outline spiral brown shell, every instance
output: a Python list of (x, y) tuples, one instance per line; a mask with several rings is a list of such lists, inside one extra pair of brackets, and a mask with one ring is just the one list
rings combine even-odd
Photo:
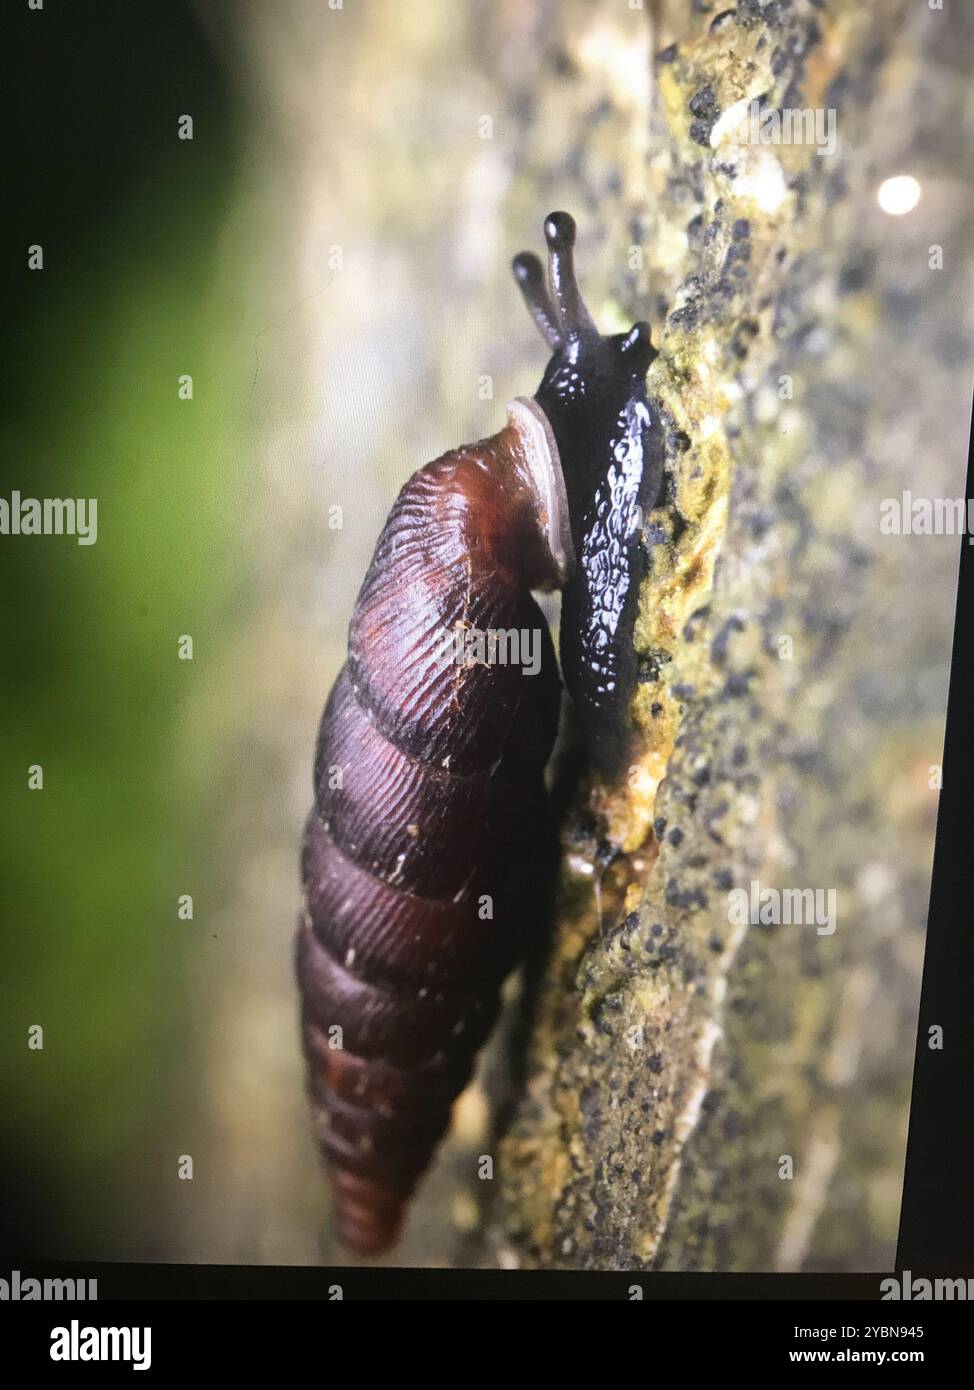
[[(332, 1174), (337, 1229), (345, 1245), (362, 1254), (377, 1254), (395, 1242), (406, 1203), (449, 1124), (452, 1103), (468, 1080), (478, 1051), (498, 1014), (500, 986), (547, 912), (552, 843), (543, 772), (557, 729), (560, 687), (551, 637), (530, 587), (552, 581), (549, 554), (539, 540), (538, 498), (525, 483), (522, 439), (513, 421), (498, 436), (444, 456), (414, 474), (400, 494), (377, 545), (350, 622), (348, 656), (325, 707), (316, 748), (313, 809), (306, 826), (302, 859), (304, 904), (297, 945), (303, 1036), (320, 1143)], [(530, 675), (521, 665), (451, 664), (442, 661), (442, 634), (459, 626), (464, 630), (534, 630), (540, 635), (541, 669)]]

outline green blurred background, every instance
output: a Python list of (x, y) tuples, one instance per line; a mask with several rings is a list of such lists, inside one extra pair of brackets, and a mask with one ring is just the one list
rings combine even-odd
[[(239, 155), (239, 137), (221, 65), (188, 6), (109, 4), (19, 13), (8, 83), (16, 119), (7, 139), (21, 161), (7, 217), (9, 284), (3, 402), (3, 495), (98, 498), (98, 543), (82, 547), (66, 536), (5, 537), (1, 548), (3, 687), (3, 1013), (3, 1201), (13, 1249), (49, 1255), (151, 1252), (165, 1247), (157, 1210), (177, 1163), (159, 1161), (160, 1149), (192, 1150), (189, 1134), (179, 1146), (171, 1118), (181, 1093), (194, 1089), (186, 1044), (192, 1021), (183, 979), (191, 933), (206, 932), (206, 828), (215, 814), (213, 741), (194, 734), (186, 715), (215, 673), (244, 580), (239, 519), (246, 497), (246, 426), (226, 407), (233, 338), (245, 330), (220, 243)], [(183, 891), (197, 895), (194, 922), (177, 922), (176, 897)], [(177, 117), (192, 111), (198, 134), (192, 143), (176, 140)], [(177, 377), (189, 371), (195, 380), (193, 402), (177, 399)], [(177, 637), (194, 638), (196, 661), (177, 661)], [(26, 247), (44, 246), (44, 270), (28, 271)], [(43, 791), (28, 791), (27, 767), (43, 765)], [(43, 1025), (44, 1050), (28, 1050), (27, 1029)]]

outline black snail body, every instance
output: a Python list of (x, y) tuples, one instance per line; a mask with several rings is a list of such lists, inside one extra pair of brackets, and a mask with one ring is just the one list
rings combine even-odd
[(323, 713), (315, 757), (315, 800), (303, 844), (304, 908), (297, 941), (303, 1036), (322, 1150), (331, 1168), (339, 1234), (359, 1254), (376, 1254), (394, 1243), (406, 1203), (449, 1123), (451, 1107), (498, 1012), (500, 987), (549, 911), (556, 847), (543, 774), (559, 725), (560, 682), (550, 633), (530, 590), (564, 588), (561, 651), (565, 678), (594, 758), (603, 769), (619, 758), (635, 667), (628, 632), (639, 584), (639, 512), (659, 483), (654, 427), (645, 392), (645, 371), (654, 353), (645, 324), (617, 337), (600, 338), (578, 294), (571, 263), (574, 224), (564, 213), (546, 221), (551, 293), (536, 257), (519, 256), (513, 265), (527, 302), (554, 353), (536, 398), (512, 403), (506, 427), (489, 439), (451, 452), (416, 472), (399, 493), (376, 547), (350, 623), (348, 656)]
[(514, 270), (541, 331), (554, 351), (535, 398), (551, 424), (557, 442), (567, 493), (576, 566), (563, 591), (560, 636), (562, 670), (591, 760), (607, 777), (618, 773), (627, 753), (631, 729), (629, 708), (637, 677), (637, 660), (631, 637), (647, 555), (642, 542), (643, 516), (655, 503), (662, 475), (663, 447), (659, 420), (646, 395), (646, 371), (656, 355), (647, 323), (639, 322), (626, 334), (600, 336), (577, 292), (572, 262), (574, 223), (565, 213), (554, 213), (546, 220), (545, 231), (551, 254), (551, 276), (556, 297), (567, 304), (561, 322), (555, 317), (539, 260), (527, 253), (516, 258)]

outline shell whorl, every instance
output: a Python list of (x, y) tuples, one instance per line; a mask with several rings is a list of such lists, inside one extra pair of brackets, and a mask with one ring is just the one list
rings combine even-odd
[[(572, 556), (552, 446), (534, 416), (515, 403), (508, 426), (492, 439), (445, 455), (414, 474), (402, 490), (380, 537), (351, 618), (348, 655), (322, 716), (315, 756), (315, 800), (303, 841), (304, 909), (296, 943), (304, 1041), (320, 1144), (332, 1172), (339, 1235), (361, 1254), (377, 1254), (394, 1242), (406, 1203), (449, 1123), (451, 1107), (497, 1014), (500, 985), (546, 910), (552, 845), (543, 774), (557, 728), (560, 686), (550, 633), (529, 588), (560, 583)], [(444, 659), (444, 635), (460, 629), (536, 633), (540, 660), (535, 675), (519, 664), (462, 664)]]

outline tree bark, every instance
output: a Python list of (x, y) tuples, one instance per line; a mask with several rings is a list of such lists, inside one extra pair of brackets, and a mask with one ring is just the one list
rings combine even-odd
[[(829, 3), (697, 5), (651, 64), (655, 100), (643, 162), (621, 169), (621, 197), (606, 204), (597, 143), (582, 143), (580, 181), (606, 234), (604, 290), (632, 315), (664, 322), (650, 384), (667, 424), (667, 485), (647, 528), (652, 559), (635, 638), (643, 669), (636, 711), (642, 746), (624, 788), (582, 787), (564, 831), (565, 860), (554, 949), (540, 988), (526, 1087), (501, 1146), (501, 1195), (490, 1238), (502, 1263), (616, 1269), (889, 1268), (895, 1247), (934, 823), (956, 560), (954, 544), (881, 535), (879, 502), (904, 490), (962, 497), (969, 336), (959, 348), (950, 285), (958, 286), (971, 191), (955, 175), (962, 153), (958, 74), (944, 64), (948, 25), (969, 46), (970, 26), (909, 4)], [(560, 82), (571, 101), (632, 136), (612, 86), (636, 59), (628, 36), (593, 78), (586, 58), (594, 41), (580, 9), (565, 7)], [(836, 926), (741, 924), (731, 894), (751, 885), (835, 891)], [(754, 100), (836, 119), (837, 148), (736, 141)], [(876, 205), (881, 177), (917, 172), (926, 199), (909, 228)], [(952, 271), (933, 269), (927, 244), (947, 241)], [(626, 849), (605, 869), (606, 842)], [(603, 6), (606, 35), (619, 21)]]

